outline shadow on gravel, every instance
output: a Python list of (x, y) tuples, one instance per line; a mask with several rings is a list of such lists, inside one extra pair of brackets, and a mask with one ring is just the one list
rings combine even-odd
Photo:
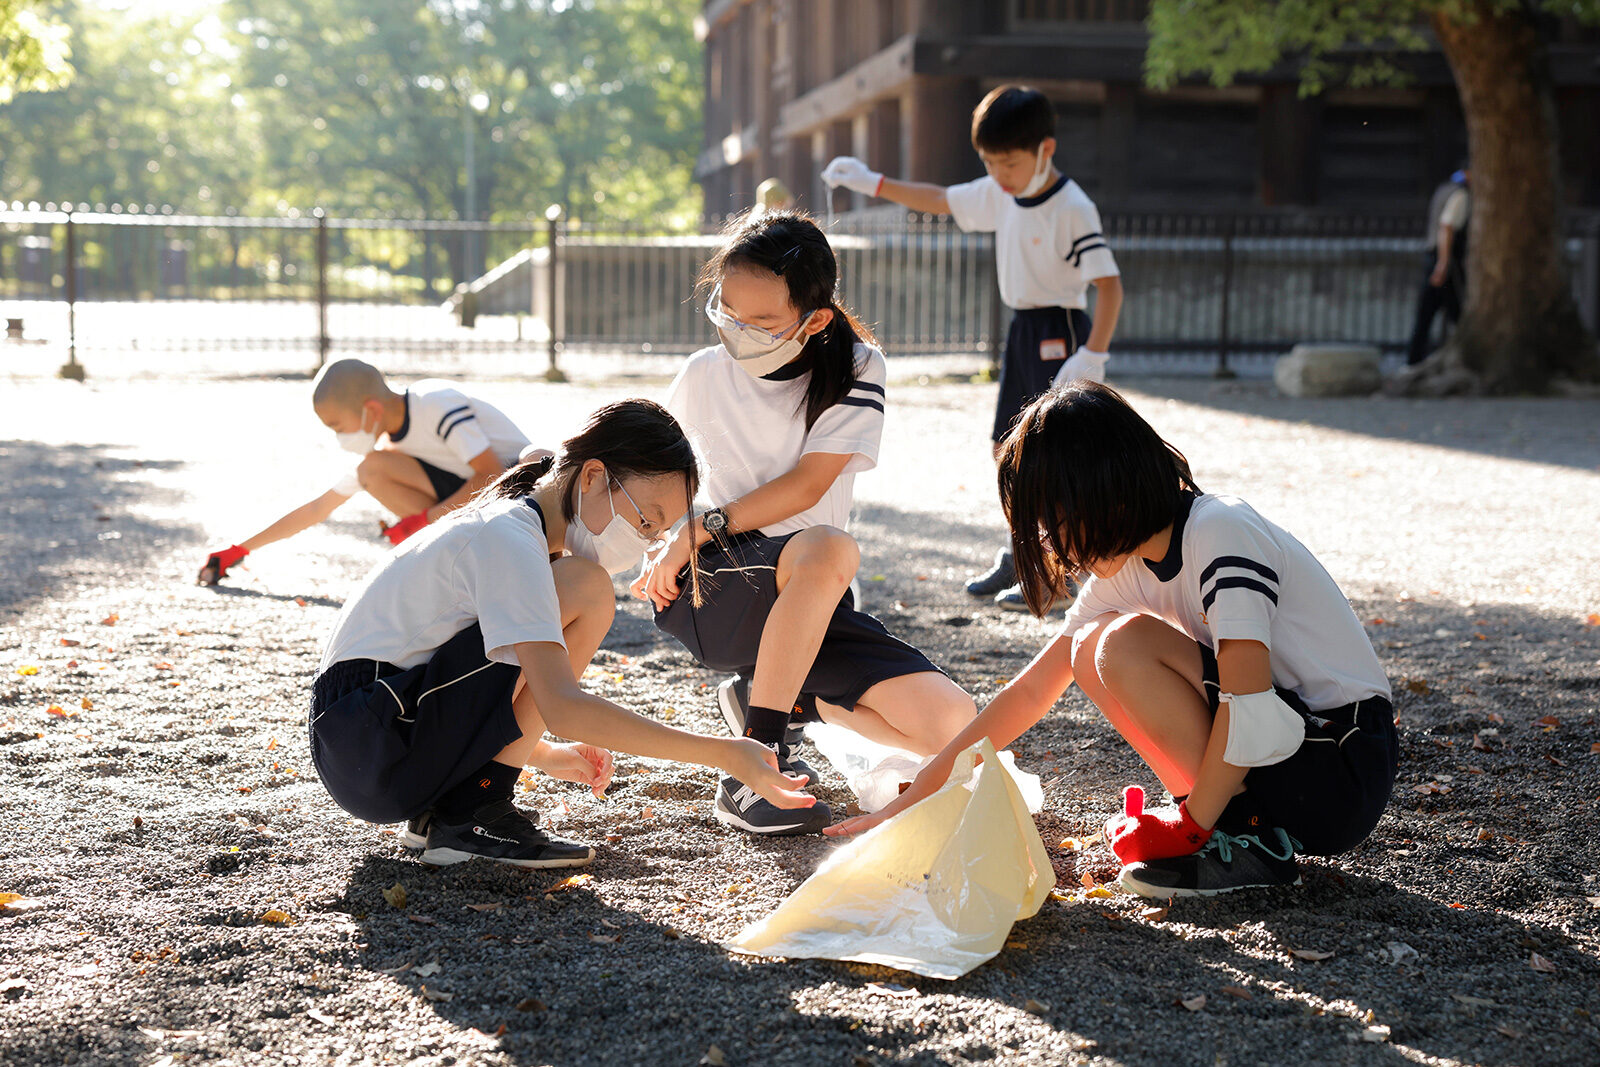
[(319, 595), (298, 595), (290, 593), (276, 593), (261, 589), (220, 584), (209, 587), (212, 593), (221, 597), (270, 600), (284, 602), (294, 602), (302, 606), (314, 605), (339, 608), (344, 602), (340, 599)]
[(84, 444), (48, 445), (33, 441), (0, 440), (0, 485), (5, 486), (5, 502), (0, 514), (0, 613), (20, 613), (37, 601), (59, 593), (64, 584), (82, 582), (101, 567), (120, 575), (132, 574), (172, 545), (198, 539), (197, 526), (149, 521), (129, 513), (132, 506), (142, 504), (167, 505), (183, 497), (179, 491), (149, 485), (141, 472), (177, 470), (185, 464), (174, 460), (129, 460), (118, 454), (128, 450), (116, 446)]
[(1141, 379), (1127, 384), (1130, 389), (1229, 412), (1293, 423), (1309, 423), (1354, 434), (1379, 437), (1512, 459), (1594, 471), (1600, 464), (1600, 428), (1595, 417), (1597, 406), (1593, 400), (1570, 398), (1467, 398), (1419, 400), (1363, 397), (1303, 399), (1283, 396), (1269, 381), (1241, 380), (1220, 383), (1186, 379)]

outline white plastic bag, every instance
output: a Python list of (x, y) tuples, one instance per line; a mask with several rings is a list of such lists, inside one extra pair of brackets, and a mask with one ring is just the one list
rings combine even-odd
[[(867, 813), (876, 813), (898, 796), (902, 784), (910, 782), (929, 760), (906, 751), (879, 744), (845, 727), (826, 723), (812, 723), (806, 727), (806, 736), (841, 775), (857, 798), (860, 808)], [(1043, 807), (1043, 788), (1038, 776), (1018, 769), (1012, 753), (1008, 750), (999, 753), (999, 758), (1016, 782), (1029, 812), (1037, 814)]]
[(1051, 863), (1014, 779), (987, 739), (981, 745), (984, 764), (974, 767), (979, 748), (961, 754), (946, 785), (937, 793), (842, 846), (769, 917), (744, 929), (727, 947), (741, 953), (768, 957), (821, 958), (881, 964), (935, 978), (956, 979), (997, 955), (1015, 921), (1035, 915), (1056, 883)]

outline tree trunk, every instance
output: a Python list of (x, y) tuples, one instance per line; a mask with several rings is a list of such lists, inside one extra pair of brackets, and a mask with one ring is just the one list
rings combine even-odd
[(1493, 14), (1488, 3), (1473, 4), (1474, 18), (1457, 21), (1436, 9), (1430, 21), (1454, 76), (1466, 121), (1471, 160), (1472, 209), (1466, 265), (1466, 302), (1460, 326), (1444, 349), (1396, 381), (1397, 391), (1418, 393), (1481, 392), (1494, 394), (1546, 392), (1558, 379), (1600, 381), (1600, 351), (1579, 317), (1563, 257), (1557, 127), (1545, 46), (1538, 29), (1522, 9)]

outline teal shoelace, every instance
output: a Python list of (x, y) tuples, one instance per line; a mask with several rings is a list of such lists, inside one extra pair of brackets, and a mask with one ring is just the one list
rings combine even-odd
[(1247, 849), (1253, 846), (1261, 852), (1280, 861), (1290, 860), (1304, 846), (1281, 828), (1274, 828), (1273, 833), (1282, 849), (1281, 855), (1255, 834), (1232, 835), (1219, 830), (1214, 832), (1201, 851), (1214, 850), (1223, 863), (1232, 863), (1234, 848)]

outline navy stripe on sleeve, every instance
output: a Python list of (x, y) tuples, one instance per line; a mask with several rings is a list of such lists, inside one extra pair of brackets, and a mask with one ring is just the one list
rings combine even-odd
[(1095, 250), (1108, 248), (1108, 246), (1104, 241), (1094, 244), (1090, 244), (1072, 251), (1066, 259), (1075, 267), (1081, 266), (1081, 257), (1086, 253)]
[(446, 441), (455, 428), (467, 421), (475, 420), (475, 414), (469, 413), (455, 420), (443, 432), (441, 439)]
[(1202, 602), (1202, 611), (1209, 611), (1219, 591), (1229, 588), (1239, 588), (1252, 590), (1265, 596), (1275, 605), (1279, 602), (1276, 591), (1255, 579), (1247, 577), (1224, 577), (1217, 580), (1212, 589), (1203, 595)]
[(881, 396), (887, 396), (883, 386), (869, 382), (857, 380), (851, 385), (851, 390), (859, 389), (873, 392)]
[(464, 404), (446, 412), (441, 418), (436, 428), (436, 434), (441, 434), (445, 433), (445, 423), (453, 416), (470, 409), (470, 404)]
[(1076, 249), (1078, 245), (1090, 240), (1103, 239), (1103, 234), (1099, 232), (1089, 233), (1076, 239), (1071, 246), (1072, 249)]
[(1216, 558), (1203, 570), (1199, 580), (1202, 587), (1222, 568), (1235, 568), (1251, 570), (1275, 583), (1280, 583), (1279, 577), (1273, 569), (1255, 560), (1246, 557), (1229, 555)]
[(883, 404), (877, 400), (866, 398), (851, 397), (847, 396), (838, 402), (843, 405), (867, 407), (876, 409), (879, 413), (884, 413), (885, 409)]

